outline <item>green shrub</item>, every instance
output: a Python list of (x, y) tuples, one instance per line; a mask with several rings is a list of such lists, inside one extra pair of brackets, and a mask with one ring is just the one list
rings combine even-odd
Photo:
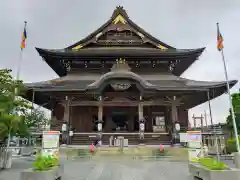
[(216, 161), (216, 159), (212, 158), (200, 158), (198, 162), (203, 166), (210, 170), (223, 170), (228, 168), (228, 166), (223, 162)]
[[(237, 152), (236, 141), (236, 139), (234, 138), (230, 139), (228, 139), (226, 148), (226, 152), (229, 154), (234, 153), (232, 152)], [(239, 140), (240, 143), (240, 136), (238, 140)]]
[(46, 171), (51, 169), (51, 168), (59, 165), (59, 160), (57, 158), (50, 156), (44, 156), (38, 155), (36, 159), (33, 164), (33, 167), (34, 171)]

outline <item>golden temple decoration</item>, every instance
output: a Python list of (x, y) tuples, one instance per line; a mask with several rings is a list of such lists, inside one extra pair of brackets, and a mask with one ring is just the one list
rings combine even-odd
[(120, 58), (116, 60), (117, 62), (117, 64), (125, 64), (126, 62), (126, 60), (122, 58)]
[(72, 48), (72, 50), (77, 50), (82, 48), (84, 46), (80, 44)]
[(159, 44), (160, 45), (156, 46), (162, 50), (167, 50), (169, 48), (166, 48), (166, 47)]
[(123, 24), (126, 24), (127, 21), (123, 18), (123, 16), (119, 14), (112, 22), (113, 24), (117, 24), (119, 22)]
[(118, 58), (120, 59), (116, 59), (116, 63), (112, 65), (114, 66), (111, 68), (111, 71), (130, 71), (130, 68), (127, 63), (125, 59), (123, 58)]

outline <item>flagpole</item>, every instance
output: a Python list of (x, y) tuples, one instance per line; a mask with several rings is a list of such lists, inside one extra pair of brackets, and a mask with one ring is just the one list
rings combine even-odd
[[(23, 50), (21, 47), (19, 62), (18, 60), (17, 73), (16, 79), (18, 82), (19, 78), (21, 69), (21, 65), (23, 57)], [(27, 23), (28, 22), (24, 21), (24, 29), (26, 29)]]
[[(234, 132), (236, 140), (236, 145), (238, 153), (240, 153), (240, 148), (238, 138), (238, 132), (236, 124), (235, 113), (233, 108), (232, 99), (230, 91), (229, 81), (228, 76), (226, 63), (224, 54), (223, 47), (221, 50), (221, 54), (224, 67), (225, 78), (226, 80), (227, 91), (230, 105), (230, 109), (231, 111), (233, 124)], [(219, 23), (217, 23), (217, 27), (219, 30)]]
[(20, 76), (21, 66), (22, 61), (23, 57), (23, 50), (21, 49), (18, 63), (17, 68), (17, 73), (16, 80), (18, 81), (20, 77), (18, 76)]
[[(11, 123), (9, 128), (7, 141), (6, 152), (4, 159), (4, 165), (3, 163), (4, 168), (6, 168), (7, 162), (8, 153), (10, 146), (11, 136), (12, 126)], [(19, 79), (21, 67), (23, 53), (23, 49), (21, 46), (19, 61), (18, 60), (17, 72), (16, 81), (19, 81)], [(14, 98), (16, 97), (18, 89), (16, 87), (14, 90)], [(26, 29), (27, 23), (28, 22), (24, 21), (24, 30)]]

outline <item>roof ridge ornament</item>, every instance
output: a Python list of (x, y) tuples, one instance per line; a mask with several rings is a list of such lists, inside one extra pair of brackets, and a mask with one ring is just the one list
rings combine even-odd
[(126, 11), (123, 7), (124, 6), (119, 6), (121, 5), (117, 6), (113, 12), (112, 17), (113, 18), (121, 14), (122, 15), (128, 18), (128, 15)]
[(126, 22), (125, 18), (120, 14), (118, 15), (117, 16), (112, 22), (114, 24), (116, 24), (120, 22), (120, 23), (125, 24), (126, 24), (127, 20)]
[(117, 6), (113, 13), (111, 18), (113, 19), (112, 23), (115, 24), (119, 23), (126, 24), (126, 22), (127, 22), (125, 18), (129, 18), (126, 12), (123, 7), (124, 6)]

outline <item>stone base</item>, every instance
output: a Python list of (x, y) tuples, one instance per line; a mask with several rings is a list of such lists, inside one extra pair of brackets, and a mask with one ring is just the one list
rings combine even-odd
[(12, 152), (10, 149), (10, 151), (2, 153), (0, 157), (0, 169), (10, 169), (12, 165)]
[(235, 167), (238, 169), (240, 169), (240, 153), (236, 152), (238, 153), (234, 153), (234, 157)]
[(23, 147), (21, 150), (21, 155), (24, 156), (31, 156), (34, 152), (34, 147)]
[(55, 167), (50, 170), (46, 171), (33, 171), (33, 169), (29, 169), (25, 170), (24, 171), (20, 173), (20, 179), (18, 180), (58, 180), (62, 178), (63, 174), (63, 166), (57, 166), (59, 167)]
[(189, 171), (191, 174), (191, 176), (192, 180), (197, 180), (195, 179), (202, 180), (240, 180), (240, 171), (239, 169), (235, 169), (219, 170), (211, 170), (207, 169), (199, 164), (191, 163), (189, 165)]

